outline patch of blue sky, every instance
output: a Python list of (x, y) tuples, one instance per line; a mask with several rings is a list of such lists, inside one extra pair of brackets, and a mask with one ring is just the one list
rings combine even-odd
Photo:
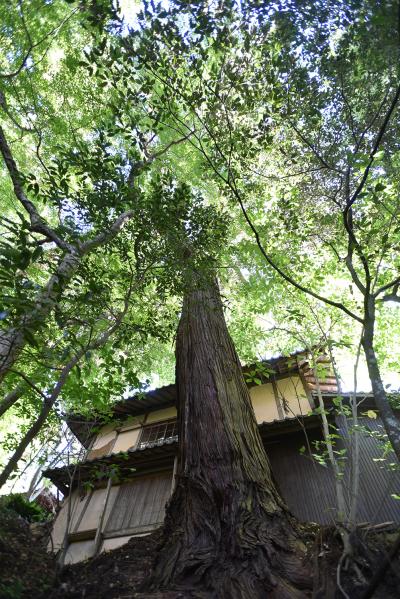
[(129, 34), (129, 29), (138, 29), (138, 15), (142, 8), (142, 2), (135, 0), (118, 0), (116, 4), (119, 10), (119, 13), (123, 20), (122, 36), (125, 36)]

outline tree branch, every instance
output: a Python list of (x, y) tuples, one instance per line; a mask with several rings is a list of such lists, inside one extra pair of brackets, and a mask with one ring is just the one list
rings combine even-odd
[(40, 412), (36, 420), (31, 427), (26, 433), (8, 462), (0, 476), (0, 488), (5, 484), (9, 476), (17, 468), (18, 463), (29, 444), (33, 441), (43, 426), (49, 414), (61, 392), (66, 382), (71, 371), (87, 351), (97, 349), (104, 345), (115, 331), (120, 325), (129, 308), (129, 301), (133, 288), (133, 273), (132, 275), (129, 289), (125, 298), (124, 307), (116, 319), (112, 326), (102, 333), (94, 340), (78, 351), (75, 355), (63, 368), (59, 378), (50, 395), (46, 396), (40, 392), (44, 397), (44, 401)]
[(311, 143), (291, 121), (288, 121), (290, 125), (304, 144), (310, 149), (315, 156), (320, 162), (324, 168), (338, 173), (342, 175), (344, 173), (339, 169), (329, 164), (320, 153), (316, 150), (315, 146)]
[(367, 179), (374, 160), (379, 147), (387, 128), (392, 114), (395, 109), (398, 102), (400, 98), (400, 85), (399, 85), (381, 126), (379, 130), (375, 141), (370, 154), (370, 158), (367, 166), (364, 171), (363, 175), (360, 182), (346, 207), (347, 212), (357, 199), (363, 188), (365, 184)]
[(60, 24), (55, 27), (45, 34), (38, 42), (34, 43), (32, 40), (24, 18), (21, 6), (20, 5), (22, 23), (28, 39), (28, 49), (25, 54), (20, 64), (15, 71), (8, 73), (0, 73), (0, 78), (7, 79), (11, 79), (17, 76), (22, 70), (25, 66), (32, 52), (32, 50), (38, 47), (52, 35), (58, 31), (80, 8), (74, 8), (69, 15), (62, 20)]
[[(259, 234), (257, 230), (249, 216), (242, 199), (229, 173), (228, 179), (221, 174), (203, 147), (201, 140), (194, 130), (192, 134), (198, 142), (198, 146), (189, 139), (189, 142), (199, 151), (200, 151), (214, 172), (231, 190), (239, 204), (246, 221), (253, 233), (258, 247), (268, 264), (287, 282), (299, 290), (327, 304), (340, 309), (357, 321), (363, 324), (363, 319), (344, 306), (344, 304), (330, 300), (308, 289), (296, 281), (289, 275), (283, 272), (266, 252), (261, 242)], [(212, 140), (218, 153), (227, 165), (227, 160), (218, 143), (204, 120), (199, 116), (194, 107), (190, 104), (190, 108), (197, 119), (202, 124)], [(173, 89), (168, 81), (164, 80), (160, 75), (150, 68), (150, 70), (155, 77), (168, 88)], [(323, 158), (317, 153), (317, 157), (321, 160), (324, 167), (342, 174), (342, 172), (325, 162)], [(186, 129), (190, 130), (189, 126), (180, 120), (178, 116), (171, 111), (171, 114), (178, 124)], [(187, 100), (179, 90), (173, 90), (185, 101)], [(315, 148), (311, 147), (312, 151), (316, 152)]]
[(340, 309), (357, 321), (363, 324), (363, 319), (354, 313), (341, 303), (329, 299), (316, 293), (302, 285), (281, 269), (268, 254), (262, 244), (258, 231), (254, 225), (245, 207), (242, 199), (234, 183), (233, 177), (227, 179), (219, 172), (203, 147), (201, 141), (195, 133), (194, 135), (201, 147), (194, 145), (203, 155), (217, 176), (230, 188), (236, 199), (241, 209), (243, 215), (255, 238), (258, 248), (267, 262), (283, 279), (297, 289), (327, 304)]
[[(369, 281), (368, 289), (370, 285), (370, 276), (368, 264), (362, 251), (354, 234), (352, 209), (350, 208), (348, 212), (347, 219), (343, 222), (348, 235), (348, 252), (345, 261), (345, 263), (351, 275), (353, 281), (363, 295), (365, 296), (367, 289), (361, 281), (354, 267), (353, 260), (353, 251), (356, 250), (362, 261), (367, 282)], [(345, 192), (346, 204), (348, 203), (350, 195), (350, 168), (348, 166), (345, 177)]]
[(324, 303), (340, 309), (354, 319), (362, 324), (364, 320), (341, 303), (329, 299), (305, 287), (299, 283), (279, 267), (266, 252), (261, 242), (259, 234), (249, 216), (240, 196), (235, 192), (239, 204), (246, 221), (253, 232), (257, 245), (268, 264), (287, 282), (289, 283), (297, 289), (307, 294)]
[(146, 167), (151, 165), (153, 161), (166, 153), (170, 148), (183, 142), (189, 139), (192, 134), (190, 130), (188, 134), (176, 140), (169, 142), (165, 147), (151, 155), (145, 160), (136, 162), (137, 163), (132, 164), (130, 172), (128, 178), (128, 184), (132, 184), (135, 177), (137, 177)]
[(400, 276), (397, 277), (397, 278), (393, 280), (389, 283), (380, 287), (373, 295), (375, 298), (383, 292), (393, 287), (393, 293), (395, 296), (400, 285)]
[(30, 387), (37, 393), (46, 401), (47, 397), (33, 382), (30, 378), (23, 373), (17, 370), (11, 369), (8, 371), (13, 373), (16, 374), (22, 378), (28, 385)]
[(112, 223), (107, 231), (104, 231), (95, 236), (95, 237), (84, 242), (78, 242), (79, 254), (82, 256), (113, 239), (118, 233), (124, 225), (134, 214), (133, 210), (128, 210), (123, 213)]
[(4, 397), (0, 403), (0, 417), (18, 401), (24, 393), (26, 389), (26, 385), (20, 384), (11, 391)]
[(0, 151), (2, 155), (12, 182), (15, 195), (29, 215), (31, 224), (31, 231), (39, 233), (51, 240), (59, 247), (65, 251), (70, 252), (73, 246), (62, 239), (52, 228), (48, 226), (44, 219), (40, 216), (34, 204), (27, 198), (23, 189), (22, 178), (7, 142), (5, 133), (0, 125)]
[(400, 303), (400, 296), (399, 296), (396, 294), (387, 294), (383, 296), (382, 301), (386, 302), (390, 301), (398, 303)]

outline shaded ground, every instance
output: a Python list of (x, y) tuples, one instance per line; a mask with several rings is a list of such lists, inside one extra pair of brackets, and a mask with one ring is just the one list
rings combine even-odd
[(31, 525), (23, 518), (12, 511), (7, 509), (0, 509), (0, 599), (28, 599), (40, 597), (53, 586), (55, 574), (55, 560), (46, 550), (48, 525), (35, 524)]
[(106, 553), (101, 554), (84, 562), (65, 567), (60, 577), (58, 585), (54, 588), (52, 593), (46, 595), (46, 599), (130, 599), (134, 598), (147, 599), (174, 599), (190, 597), (192, 595), (179, 592), (147, 593), (140, 590), (150, 573), (154, 556), (158, 546), (160, 535), (159, 530), (151, 535), (133, 538), (126, 544), (121, 547)]
[[(58, 585), (47, 599), (125, 599), (130, 598), (151, 599), (206, 598), (208, 594), (185, 591), (177, 591), (161, 593), (149, 593), (142, 589), (150, 573), (153, 558), (157, 550), (160, 532), (148, 536), (131, 539), (126, 545), (80, 564), (69, 566), (65, 569)], [(313, 590), (309, 595), (315, 599), (343, 599), (344, 595), (337, 588), (337, 566), (342, 553), (342, 543), (335, 528), (325, 527), (320, 529), (315, 525), (303, 526), (303, 535), (314, 570)], [(398, 528), (388, 526), (382, 530), (366, 529), (361, 530), (357, 543), (357, 567), (347, 569), (343, 564), (340, 577), (342, 587), (351, 599), (362, 599), (368, 584), (383, 558), (388, 552), (398, 537)], [(395, 555), (372, 598), (377, 599), (398, 599), (400, 595), (400, 562), (399, 555)]]
[[(66, 567), (56, 582), (55, 560), (46, 552), (46, 526), (30, 525), (22, 518), (14, 513), (3, 511), (0, 515), (0, 599), (185, 599), (194, 598), (209, 599), (207, 593), (183, 591), (172, 591), (160, 593), (148, 593), (145, 588), (160, 539), (160, 531), (151, 535), (132, 539), (124, 546), (81, 563)], [(324, 527), (320, 529), (315, 525), (302, 527), (302, 534), (308, 550), (308, 558), (312, 563), (314, 575), (310, 596), (314, 599), (343, 599), (344, 595), (337, 588), (337, 566), (342, 553), (341, 539), (334, 528)], [(363, 599), (368, 584), (384, 556), (390, 551), (399, 534), (398, 528), (389, 525), (383, 529), (361, 529), (357, 544), (357, 569), (341, 567), (341, 585), (347, 595), (353, 599)], [(392, 558), (391, 563), (371, 597), (375, 599), (398, 599), (400, 595), (400, 560), (398, 551)]]

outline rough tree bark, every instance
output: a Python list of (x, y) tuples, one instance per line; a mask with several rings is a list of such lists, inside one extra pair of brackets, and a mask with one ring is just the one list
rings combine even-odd
[(304, 564), (304, 546), (297, 531), (295, 521), (288, 511), (272, 480), (269, 464), (258, 430), (247, 387), (244, 381), (239, 360), (227, 329), (217, 283), (213, 282), (205, 287), (200, 285), (186, 294), (177, 336), (176, 353), (176, 375), (180, 432), (180, 446), (178, 483), (167, 509), (163, 541), (155, 566), (152, 582), (153, 588), (196, 589), (195, 596), (236, 599), (305, 597), (310, 584), (309, 572)]

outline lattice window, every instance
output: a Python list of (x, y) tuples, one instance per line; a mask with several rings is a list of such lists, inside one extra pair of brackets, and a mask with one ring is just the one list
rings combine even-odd
[(157, 444), (162, 444), (168, 441), (177, 440), (178, 436), (177, 425), (177, 420), (167, 421), (146, 426), (143, 429), (139, 441), (139, 448), (142, 449)]

